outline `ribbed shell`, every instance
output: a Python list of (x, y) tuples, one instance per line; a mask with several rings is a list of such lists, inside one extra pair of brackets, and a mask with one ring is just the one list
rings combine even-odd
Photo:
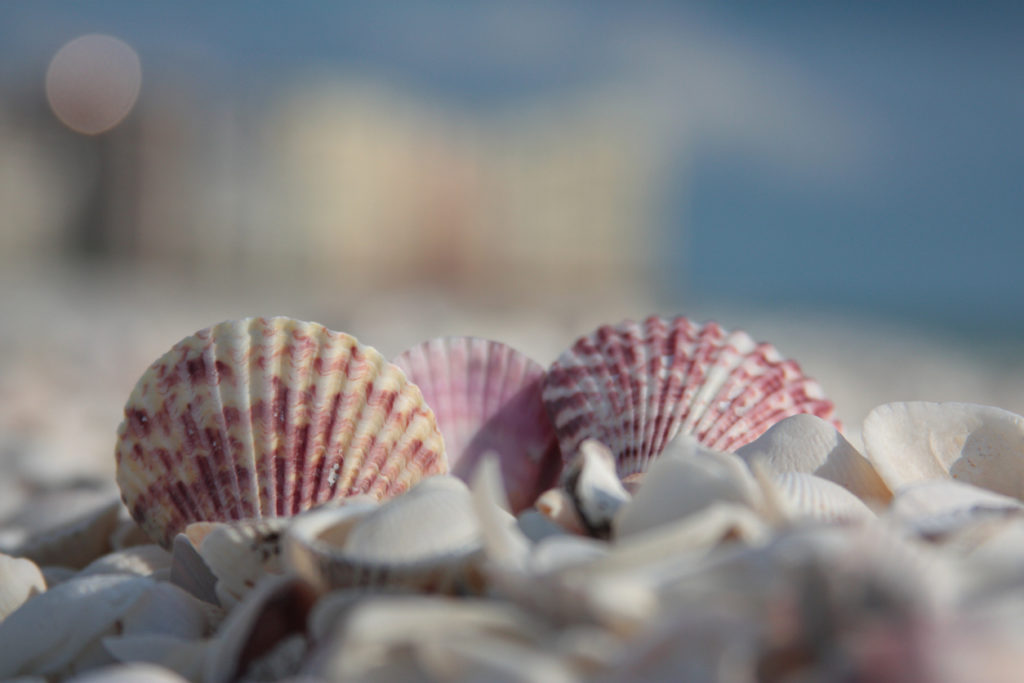
[(606, 325), (577, 340), (548, 370), (542, 396), (555, 428), (564, 458), (571, 458), (584, 438), (596, 438), (609, 446), (616, 455), (618, 473), (623, 476), (646, 470), (648, 465), (680, 431), (694, 435), (700, 443), (719, 451), (731, 451), (755, 439), (777, 421), (798, 413), (810, 413), (827, 420), (833, 416), (833, 404), (825, 398), (818, 383), (804, 375), (796, 361), (783, 358), (771, 344), (754, 342), (745, 331), (727, 332), (713, 321), (701, 326), (682, 316), (672, 319), (653, 316), (638, 324), (629, 320), (613, 327)]
[(150, 536), (166, 547), (188, 523), (292, 515), (324, 501), (364, 492), (381, 499), (401, 493), (421, 478), (447, 471), (442, 438), (418, 388), (373, 348), (359, 344), (355, 338), (315, 324), (279, 317), (224, 322), (182, 340), (145, 372), (128, 399), (116, 446), (117, 478), (127, 508)]
[(543, 367), (520, 352), (502, 343), (471, 337), (446, 337), (429, 340), (406, 351), (393, 360), (420, 389), (435, 415), (444, 439), (451, 473), (468, 483), (482, 455), (489, 451), (497, 452), (511, 506), (516, 513), (532, 505), (537, 496), (556, 482), (562, 464), (557, 440), (541, 398), (541, 388), (545, 372)]

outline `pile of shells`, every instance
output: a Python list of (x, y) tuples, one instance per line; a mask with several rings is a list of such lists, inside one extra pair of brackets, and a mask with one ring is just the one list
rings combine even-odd
[(429, 340), (389, 361), (348, 335), (287, 318), (230, 320), (185, 338), (148, 368), (127, 401), (114, 448), (118, 490), (90, 490), (69, 506), (31, 500), (23, 510), (35, 525), (0, 530), (0, 678), (41, 681), (428, 680), (1015, 681), (1024, 661), (1024, 418), (994, 407), (949, 403), (890, 403), (874, 409), (863, 422), (863, 453), (846, 440), (819, 385), (771, 346), (711, 323), (653, 317), (601, 328), (573, 343), (548, 369), (500, 342), (461, 337)]

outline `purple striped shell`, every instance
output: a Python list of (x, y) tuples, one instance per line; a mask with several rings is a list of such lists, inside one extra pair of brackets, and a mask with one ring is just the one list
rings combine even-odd
[(647, 470), (648, 465), (681, 430), (694, 435), (703, 445), (728, 452), (752, 441), (781, 419), (800, 413), (810, 413), (825, 419), (832, 418), (834, 405), (825, 397), (818, 383), (804, 375), (796, 362), (783, 358), (771, 344), (754, 342), (744, 331), (728, 332), (712, 321), (700, 327), (683, 316), (671, 319), (653, 316), (639, 324), (628, 320), (616, 326), (604, 326), (578, 340), (549, 367), (542, 397), (557, 432), (563, 456), (570, 459), (585, 438), (595, 438), (609, 446), (615, 454), (620, 477)]
[(144, 373), (127, 401), (116, 447), (117, 480), (129, 511), (148, 534), (166, 547), (188, 523), (292, 515), (325, 501), (364, 492), (381, 499), (399, 494), (425, 476), (447, 472), (442, 438), (418, 388), (373, 348), (359, 344), (355, 338), (315, 324), (284, 318), (259, 318), (219, 323), (179, 342)]
[(545, 373), (543, 367), (520, 352), (502, 343), (471, 337), (447, 337), (429, 340), (404, 352), (393, 360), (421, 390), (427, 404), (432, 408), (443, 436), (452, 474), (468, 482), (480, 458), (489, 450), (497, 453), (509, 500), (514, 513), (529, 507), (540, 493), (555, 484), (561, 467), (561, 459), (556, 438), (541, 398), (541, 388)]

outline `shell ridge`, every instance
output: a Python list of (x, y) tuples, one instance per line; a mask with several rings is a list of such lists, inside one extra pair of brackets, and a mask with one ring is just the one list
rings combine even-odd
[(722, 337), (722, 330), (716, 323), (711, 322), (703, 326), (699, 331), (692, 350), (686, 359), (685, 368), (682, 374), (678, 397), (670, 396), (670, 416), (665, 429), (665, 437), (659, 450), (652, 454), (656, 457), (673, 438), (680, 432), (685, 421), (689, 419), (692, 408), (692, 399), (701, 382), (705, 381), (704, 367), (708, 364), (708, 355)]
[(327, 498), (321, 498), (322, 486), (330, 442), (330, 437), (335, 425), (337, 402), (340, 398), (339, 373), (333, 368), (337, 346), (333, 343), (331, 331), (325, 327), (321, 327), (315, 331), (316, 339), (315, 344), (316, 350), (311, 372), (315, 388), (309, 421), (312, 437), (307, 439), (307, 450), (305, 461), (308, 474), (302, 477), (301, 494), (301, 504), (306, 508), (322, 502)]
[[(251, 407), (251, 391), (249, 373), (235, 370), (232, 388), (233, 400), (231, 406), (225, 405), (224, 410), (232, 410), (239, 433), (232, 440), (232, 456), (241, 497), (243, 501), (243, 516), (248, 517), (261, 515), (259, 494), (256, 475), (256, 447)], [(218, 361), (232, 368), (247, 368), (251, 352), (251, 335), (247, 327), (243, 333), (231, 335), (231, 344), (217, 343)], [(230, 422), (225, 411), (225, 421), (230, 432)]]
[(604, 388), (607, 395), (622, 395), (616, 414), (617, 429), (620, 435), (619, 445), (615, 452), (622, 454), (622, 461), (633, 461), (635, 457), (635, 446), (633, 442), (634, 407), (636, 400), (636, 396), (623, 350), (625, 333), (610, 326), (602, 326), (597, 335), (599, 353), (612, 360), (611, 365), (605, 363), (612, 381)]
[(672, 420), (676, 412), (675, 397), (681, 398), (699, 333), (688, 319), (678, 318), (670, 324), (661, 352), (668, 360), (666, 367), (666, 379), (658, 392), (658, 404), (654, 438), (648, 448), (648, 460), (655, 458), (664, 448), (668, 441), (668, 436), (672, 429)]
[[(231, 450), (229, 429), (224, 415), (224, 404), (221, 392), (222, 377), (216, 358), (217, 334), (211, 334), (210, 342), (202, 349), (202, 356), (207, 375), (207, 380), (211, 386), (210, 399), (215, 410), (211, 411), (215, 427), (206, 434), (211, 446), (211, 456), (218, 465), (221, 473), (217, 480), (223, 479), (225, 484), (230, 484), (230, 515), (238, 520), (244, 516), (244, 508), (241, 497), (238, 477)], [(222, 491), (226, 488), (218, 482), (218, 488)]]
[(688, 415), (681, 428), (689, 433), (698, 434), (697, 427), (707, 412), (714, 409), (713, 400), (735, 366), (737, 359), (742, 357), (743, 348), (754, 343), (745, 332), (734, 332), (727, 335), (722, 343), (714, 347), (714, 351), (709, 361), (709, 369), (699, 389), (692, 397), (692, 406)]
[(316, 469), (316, 441), (319, 411), (322, 399), (320, 376), (317, 370), (316, 361), (321, 358), (324, 348), (322, 342), (326, 327), (305, 324), (303, 333), (305, 338), (302, 342), (302, 368), (304, 377), (300, 403), (301, 409), (297, 413), (297, 417), (301, 418), (301, 424), (296, 421), (295, 465), (296, 479), (291, 488), (294, 492), (292, 515), (297, 514), (312, 505), (313, 495), (309, 485), (311, 478), (307, 476), (309, 471)]
[(251, 354), (249, 360), (250, 390), (250, 416), (253, 427), (253, 439), (255, 447), (253, 453), (254, 469), (258, 482), (261, 515), (273, 516), (277, 510), (276, 488), (273, 484), (271, 462), (273, 443), (272, 408), (267, 396), (269, 383), (265, 369), (273, 357), (274, 334), (270, 321), (263, 318), (247, 319), (249, 333)]
[[(382, 475), (382, 467), (393, 444), (388, 442), (390, 432), (384, 429), (385, 420), (389, 415), (378, 409), (389, 393), (401, 406), (402, 398), (399, 393), (395, 374), (392, 368), (382, 356), (374, 351), (370, 362), (373, 372), (364, 373), (368, 378), (365, 388), (365, 399), (361, 404), (357, 423), (360, 428), (356, 436), (356, 443), (362, 456), (360, 463), (350, 470), (351, 479), (345, 477), (346, 491), (353, 493), (368, 493), (367, 484)], [(404, 411), (398, 411), (398, 417), (408, 423)], [(404, 373), (400, 376), (404, 381)]]
[(652, 447), (660, 420), (658, 411), (660, 402), (660, 388), (667, 382), (666, 343), (667, 329), (662, 318), (658, 316), (649, 316), (644, 322), (644, 338), (642, 346), (645, 358), (644, 365), (646, 371), (655, 377), (654, 385), (646, 391), (642, 434), (640, 442), (642, 446), (641, 456), (645, 465), (650, 460)]
[(342, 419), (338, 426), (341, 439), (336, 454), (337, 473), (333, 463), (329, 475), (334, 480), (330, 489), (332, 498), (351, 491), (352, 483), (365, 455), (365, 436), (359, 429), (368, 393), (368, 373), (364, 372), (368, 354), (360, 351), (354, 337), (347, 337), (344, 341), (346, 348), (344, 371), (345, 392), (340, 407)]
[(643, 459), (642, 455), (643, 445), (642, 437), (646, 410), (647, 377), (637, 369), (645, 367), (642, 339), (642, 330), (636, 322), (628, 322), (619, 327), (620, 336), (618, 350), (623, 362), (620, 371), (625, 373), (625, 377), (632, 399), (633, 410), (629, 432), (631, 444), (628, 450), (634, 467), (642, 467)]
[(774, 381), (784, 372), (781, 359), (773, 362), (765, 347), (772, 348), (768, 345), (759, 344), (731, 374), (717, 395), (712, 399), (712, 403), (717, 409), (698, 425), (696, 431), (710, 443), (715, 441), (741, 419), (749, 408), (766, 395), (765, 386), (781, 386), (781, 382)]
[(288, 409), (289, 416), (286, 431), (286, 490), (288, 494), (287, 515), (297, 514), (303, 507), (303, 476), (307, 468), (312, 409), (317, 399), (313, 363), (319, 347), (314, 340), (315, 331), (310, 324), (292, 324), (289, 360), (290, 371), (288, 376), (290, 387)]
[[(194, 458), (197, 478), (192, 483), (201, 484), (214, 492), (214, 496), (199, 497), (208, 504), (203, 509), (204, 519), (214, 519), (221, 515), (227, 514), (228, 509), (210, 466), (211, 448), (205, 437), (204, 431), (201, 427), (203, 421), (198, 400), (186, 400), (185, 407), (181, 417), (182, 427), (193, 453), (198, 452), (202, 456)], [(175, 369), (182, 383), (188, 383), (190, 378), (189, 354), (192, 349), (190, 345), (186, 344), (181, 347)]]

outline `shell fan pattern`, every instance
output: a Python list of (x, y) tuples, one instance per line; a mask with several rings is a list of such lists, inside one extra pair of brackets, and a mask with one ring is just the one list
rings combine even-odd
[(506, 344), (474, 337), (443, 337), (424, 342), (402, 353), (393, 360), (420, 389), (434, 412), (445, 441), (446, 451), (452, 474), (469, 483), (481, 457), (489, 451), (497, 454), (512, 510), (517, 513), (532, 505), (541, 492), (554, 485), (562, 466), (557, 440), (542, 401), (541, 388), (545, 372), (542, 366)]
[(182, 340), (144, 372), (127, 401), (116, 448), (117, 479), (125, 503), (134, 518), (152, 538), (168, 548), (175, 535), (191, 522), (288, 516), (335, 498), (364, 493), (380, 499), (400, 494), (423, 477), (448, 471), (442, 437), (419, 389), (373, 348), (360, 344), (354, 337), (311, 323), (280, 317), (223, 322)]
[(690, 433), (702, 444), (716, 450), (731, 451), (754, 440), (778, 421), (801, 412), (831, 420), (835, 408), (815, 381), (805, 376), (795, 361), (783, 358), (770, 343), (756, 343), (745, 331), (728, 332), (712, 321), (701, 327), (684, 317), (668, 318), (652, 316), (640, 323), (627, 321), (615, 326), (606, 325), (579, 339), (550, 366), (542, 395), (559, 438), (563, 458), (570, 459), (585, 439), (594, 437), (612, 449), (620, 478), (644, 471), (679, 432)]

